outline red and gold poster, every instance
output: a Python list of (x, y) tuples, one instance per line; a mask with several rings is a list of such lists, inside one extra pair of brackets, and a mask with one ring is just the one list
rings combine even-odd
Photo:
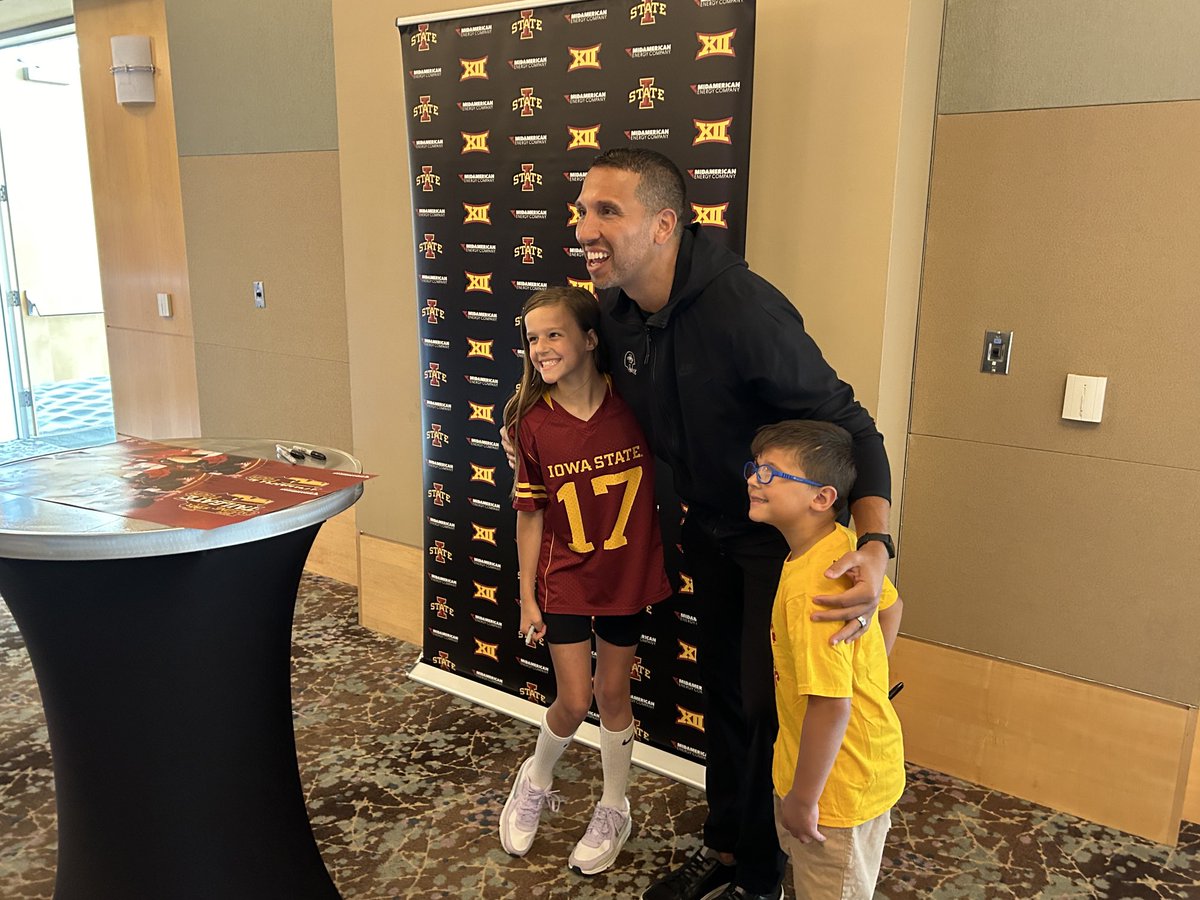
[(358, 484), (371, 476), (160, 443), (136, 438), (127, 438), (111, 444), (45, 456), (0, 466), (0, 491), (175, 527), (210, 529), (256, 517)]

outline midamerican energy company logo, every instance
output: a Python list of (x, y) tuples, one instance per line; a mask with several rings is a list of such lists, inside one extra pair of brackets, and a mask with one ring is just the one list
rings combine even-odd
[(585, 47), (567, 47), (571, 59), (567, 69), (568, 72), (584, 69), (603, 69), (598, 55), (603, 44), (598, 44)]
[(468, 59), (460, 58), (459, 62), (461, 66), (460, 82), (475, 79), (487, 80), (489, 77), (487, 71), (488, 56), (484, 56), (476, 59)]

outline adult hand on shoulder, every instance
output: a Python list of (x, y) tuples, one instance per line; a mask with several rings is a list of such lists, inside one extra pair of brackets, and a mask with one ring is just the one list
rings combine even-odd
[(502, 427), (499, 429), (500, 437), (500, 442), (506, 456), (510, 468), (515, 470), (516, 464), (516, 459), (515, 450), (506, 428)]
[(848, 552), (833, 563), (825, 572), (826, 578), (835, 579), (847, 576), (853, 581), (853, 585), (841, 594), (813, 596), (814, 602), (830, 609), (812, 614), (812, 621), (847, 621), (846, 625), (831, 638), (831, 646), (842, 642), (855, 640), (864, 634), (880, 602), (883, 582), (889, 557), (886, 548), (878, 541), (870, 541), (858, 550)]

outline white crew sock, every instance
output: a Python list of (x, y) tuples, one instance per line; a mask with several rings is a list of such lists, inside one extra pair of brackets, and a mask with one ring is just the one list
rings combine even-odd
[(548, 788), (552, 784), (554, 766), (570, 743), (575, 733), (562, 737), (553, 733), (544, 716), (540, 729), (528, 776), (530, 780), (537, 788)]
[(635, 725), (632, 721), (625, 729), (619, 732), (608, 731), (601, 723), (600, 732), (600, 744), (603, 773), (603, 792), (600, 801), (601, 805), (623, 810), (629, 778), (635, 731)]

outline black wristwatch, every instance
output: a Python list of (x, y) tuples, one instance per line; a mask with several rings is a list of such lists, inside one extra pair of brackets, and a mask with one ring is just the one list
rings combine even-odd
[(865, 533), (858, 537), (856, 548), (860, 549), (867, 543), (873, 541), (877, 541), (883, 544), (888, 554), (889, 559), (894, 559), (896, 555), (894, 544), (891, 535), (884, 533)]

